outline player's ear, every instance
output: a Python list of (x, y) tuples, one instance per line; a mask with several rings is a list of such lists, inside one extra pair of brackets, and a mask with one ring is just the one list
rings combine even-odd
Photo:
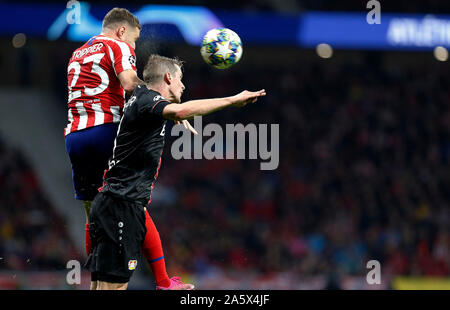
[(117, 31), (117, 35), (120, 39), (121, 38), (123, 37), (126, 30), (125, 26), (122, 26), (118, 28)]
[(164, 81), (169, 85), (170, 85), (172, 80), (172, 76), (170, 72), (167, 72), (164, 76)]

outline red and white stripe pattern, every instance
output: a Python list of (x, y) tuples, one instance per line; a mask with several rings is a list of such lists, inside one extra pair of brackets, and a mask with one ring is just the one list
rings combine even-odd
[(114, 122), (119, 122), (124, 104), (125, 93), (117, 76), (124, 70), (132, 70), (136, 71), (135, 62), (135, 54), (133, 48), (125, 42), (100, 35), (92, 38), (81, 47), (74, 52), (69, 62), (68, 73), (69, 96), (68, 109), (68, 124), (65, 130), (65, 135), (94, 126)]
[(114, 123), (119, 122), (121, 117), (122, 111), (122, 107), (118, 106), (110, 106), (106, 108), (99, 103), (84, 103), (80, 101), (76, 102), (74, 107), (69, 108), (68, 115), (68, 124), (65, 130), (65, 135), (68, 135), (69, 133), (77, 131), (91, 127), (108, 123)]

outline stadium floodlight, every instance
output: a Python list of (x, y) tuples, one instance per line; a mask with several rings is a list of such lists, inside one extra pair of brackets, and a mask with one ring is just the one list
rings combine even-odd
[(324, 58), (331, 58), (333, 54), (333, 50), (331, 46), (329, 44), (325, 43), (320, 43), (322, 44), (318, 44), (316, 48), (316, 51), (319, 57)]
[(448, 51), (445, 47), (441, 46), (438, 46), (434, 48), (434, 54), (435, 58), (439, 61), (443, 61), (443, 62), (448, 60)]

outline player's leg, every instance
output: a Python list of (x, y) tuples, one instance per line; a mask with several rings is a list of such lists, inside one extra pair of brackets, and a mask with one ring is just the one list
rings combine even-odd
[(128, 285), (128, 283), (111, 283), (103, 281), (98, 281), (97, 283), (96, 290), (126, 290)]
[(88, 162), (85, 149), (82, 139), (80, 139), (80, 133), (76, 132), (69, 134), (66, 138), (66, 147), (72, 166), (72, 177), (75, 194), (75, 198), (82, 202), (86, 219), (85, 228), (85, 243), (86, 255), (89, 256), (91, 249), (91, 243), (89, 235), (89, 215), (93, 193), (91, 187), (89, 168), (86, 162)]
[(93, 202), (89, 200), (85, 200), (83, 201), (84, 211), (85, 209), (86, 222), (88, 225), (89, 221), (89, 216), (92, 203)]
[(97, 278), (97, 276), (95, 272), (93, 272), (92, 274), (91, 272), (91, 277), (90, 290), (97, 290), (98, 283)]
[(92, 203), (92, 201), (83, 200), (83, 204), (85, 212), (86, 219), (85, 230), (85, 247), (87, 255), (89, 255), (91, 251), (91, 247), (92, 247), (90, 238), (89, 229), (89, 216)]
[(175, 277), (169, 278), (169, 277), (166, 271), (165, 261), (160, 236), (156, 227), (146, 208), (144, 208), (145, 216), (145, 224), (146, 232), (144, 241), (141, 247), (143, 254), (150, 266), (154, 275), (157, 289), (160, 290), (193, 290), (195, 285), (183, 283), (179, 277)]
[(112, 153), (116, 133), (118, 124), (106, 124), (71, 133), (66, 136), (66, 150), (69, 156), (72, 166), (72, 174), (75, 193), (75, 198), (82, 201), (86, 217), (85, 232), (85, 248), (88, 256), (91, 251), (91, 244), (89, 232), (89, 217), (92, 201), (97, 193), (98, 188), (102, 186), (104, 170), (106, 169), (108, 160)]
[(91, 281), (90, 288), (90, 290), (97, 290), (98, 286), (98, 281)]
[(171, 282), (166, 270), (164, 255), (161, 241), (160, 236), (152, 219), (145, 208), (145, 219), (146, 233), (144, 241), (141, 248), (143, 254), (152, 270), (157, 286), (168, 287)]
[(91, 287), (97, 290), (112, 289), (127, 289), (127, 284), (138, 264), (138, 260), (140, 256), (140, 248), (145, 236), (145, 218), (143, 206), (137, 205), (133, 202), (126, 201), (112, 196), (108, 193), (101, 192), (95, 198), (93, 202), (89, 220), (90, 224), (90, 232), (92, 243), (92, 252), (87, 261), (86, 266), (92, 274), (92, 282), (97, 282)]

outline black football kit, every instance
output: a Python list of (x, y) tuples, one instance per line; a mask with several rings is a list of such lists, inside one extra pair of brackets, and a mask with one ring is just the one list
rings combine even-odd
[(133, 94), (125, 105), (123, 115), (119, 125), (112, 156), (109, 162), (109, 167), (104, 176), (104, 183), (92, 204), (89, 221), (92, 249), (85, 266), (91, 271), (93, 280), (97, 280), (116, 283), (128, 282), (136, 267), (140, 253), (141, 246), (146, 233), (144, 208), (151, 199), (151, 192), (159, 170), (164, 143), (164, 137), (166, 120), (162, 115), (163, 109), (170, 103), (157, 92), (149, 89), (144, 85), (138, 85)]

